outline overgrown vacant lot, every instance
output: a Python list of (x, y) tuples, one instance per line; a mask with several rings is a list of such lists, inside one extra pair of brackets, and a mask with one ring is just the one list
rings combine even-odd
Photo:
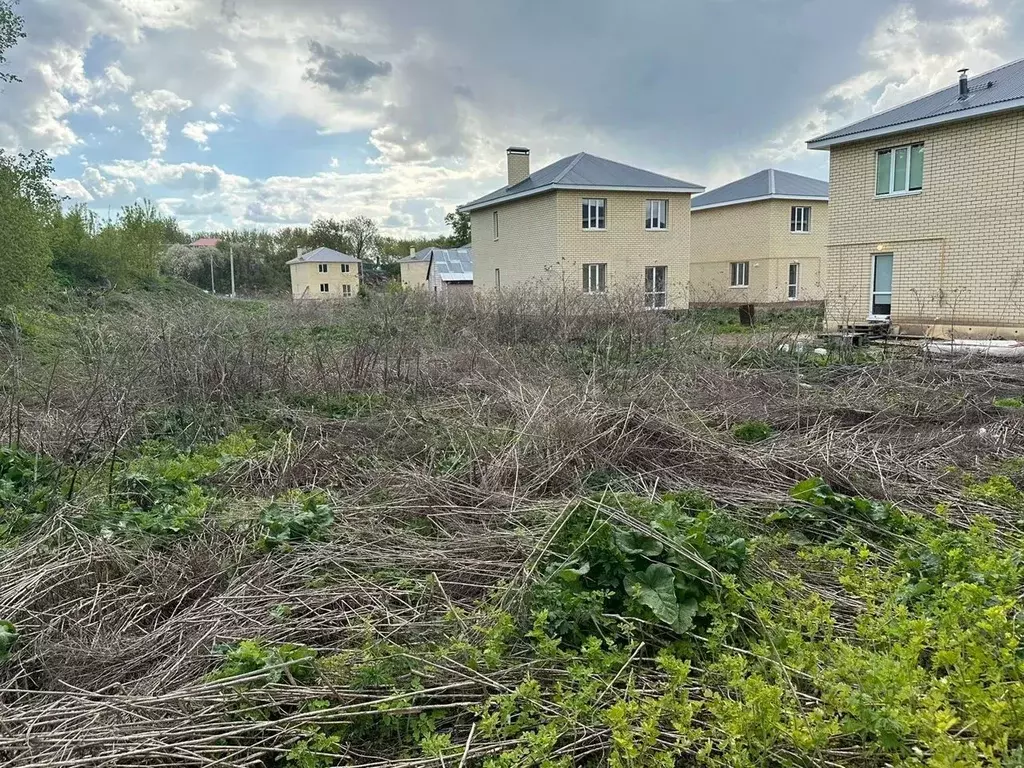
[(710, 317), (674, 320), (655, 313), (575, 313), (537, 295), (470, 310), (426, 305), (407, 295), (379, 296), (345, 309), (140, 295), (94, 299), (24, 314), (4, 327), (0, 476), (0, 761), (10, 766), (480, 766), (1024, 766), (1024, 615), (1020, 613), (1024, 371), (1017, 365), (978, 361), (931, 361), (905, 349), (820, 357), (776, 351), (796, 330), (792, 320), (740, 335)]

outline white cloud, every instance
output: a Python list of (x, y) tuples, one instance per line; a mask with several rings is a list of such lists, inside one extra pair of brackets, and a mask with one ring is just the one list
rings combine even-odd
[(182, 130), (182, 135), (198, 144), (204, 151), (209, 149), (208, 143), (210, 134), (218, 132), (222, 127), (219, 123), (203, 121), (186, 123)]
[(55, 191), (59, 196), (69, 198), (71, 202), (82, 203), (92, 202), (94, 199), (93, 195), (87, 190), (79, 180), (73, 179), (55, 179), (53, 183)]
[(148, 92), (138, 92), (132, 96), (132, 103), (138, 110), (141, 124), (140, 133), (151, 145), (153, 155), (161, 156), (167, 147), (168, 131), (168, 118), (191, 107), (192, 102), (182, 98), (168, 90), (161, 89)]

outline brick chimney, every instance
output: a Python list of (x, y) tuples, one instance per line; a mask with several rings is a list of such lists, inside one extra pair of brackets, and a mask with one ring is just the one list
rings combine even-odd
[(410, 246), (410, 256), (415, 256), (417, 252), (415, 246)]
[(513, 186), (527, 179), (530, 175), (530, 149), (523, 147), (508, 147), (507, 153), (508, 186)]

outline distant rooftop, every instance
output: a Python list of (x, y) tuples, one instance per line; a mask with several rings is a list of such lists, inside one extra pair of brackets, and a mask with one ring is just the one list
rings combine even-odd
[(764, 200), (779, 199), (827, 201), (829, 197), (829, 182), (774, 169), (766, 169), (695, 197), (691, 200), (691, 210), (695, 211)]
[(443, 282), (473, 282), (473, 253), (470, 247), (456, 249), (447, 249), (433, 248), (428, 276), (428, 280), (433, 274)]
[(907, 131), (984, 115), (1024, 108), (1024, 58), (967, 79), (967, 94), (962, 97), (959, 83), (951, 76), (952, 85), (904, 104), (835, 130), (808, 141), (808, 147), (812, 149), (825, 149), (831, 146)]
[(207, 247), (216, 248), (221, 241), (217, 238), (199, 238), (191, 244), (191, 247)]
[(565, 158), (534, 172), (523, 181), (511, 186), (506, 186), (462, 206), (458, 210), (470, 211), (558, 189), (605, 191), (627, 190), (667, 193), (700, 193), (705, 189), (698, 185), (581, 152)]
[(332, 249), (324, 247), (320, 247), (287, 262), (287, 265), (291, 265), (305, 263), (361, 263), (361, 260), (353, 256), (341, 253)]

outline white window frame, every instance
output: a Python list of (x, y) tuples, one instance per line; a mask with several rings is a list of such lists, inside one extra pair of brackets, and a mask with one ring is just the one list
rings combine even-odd
[(500, 268), (495, 268), (495, 286), (497, 291), (501, 292), (501, 277)]
[[(668, 267), (664, 265), (645, 266), (644, 277), (645, 305), (648, 309), (657, 310), (668, 309)], [(663, 279), (662, 284), (662, 291), (655, 290), (657, 286), (656, 274), (655, 270), (662, 270)], [(657, 303), (658, 297), (661, 297), (661, 303)]]
[(347, 264), (342, 264), (341, 267), (341, 272), (344, 273), (349, 273), (351, 265)]
[(493, 240), (496, 241), (499, 239), (499, 215), (497, 210), (495, 210), (492, 217), (493, 229)]
[(344, 284), (342, 287), (342, 298), (350, 298), (352, 295), (352, 286), (348, 284)]
[(607, 198), (581, 198), (581, 228), (585, 231), (605, 231), (607, 228)]
[(607, 293), (607, 263), (587, 263), (583, 265), (584, 274), (583, 281), (583, 293), (589, 295), (599, 295)]
[(809, 234), (811, 231), (811, 222), (812, 218), (811, 213), (811, 206), (791, 206), (791, 213), (790, 232), (794, 234)]
[(787, 274), (787, 301), (797, 301), (799, 296), (800, 276), (800, 262), (791, 262), (788, 267)]
[(330, 291), (330, 284), (328, 283), (321, 283), (320, 286), (320, 293), (329, 293)]
[(328, 273), (328, 265), (326, 264), (318, 264), (318, 273), (324, 274), (323, 273)]
[(668, 230), (668, 213), (669, 199), (647, 199), (645, 209), (645, 229), (648, 231), (655, 231), (659, 232)]
[[(895, 282), (895, 260), (894, 253), (890, 252), (880, 252), (872, 254), (871, 265), (871, 289), (869, 297), (868, 320), (886, 321), (891, 320), (893, 293), (893, 287), (892, 283), (888, 292), (876, 292), (877, 266), (876, 262), (879, 257), (890, 257), (892, 268), (891, 283)], [(886, 315), (876, 314), (874, 311), (876, 302), (875, 299), (877, 295), (889, 295), (890, 314)]]
[[(922, 156), (922, 187), (917, 189), (911, 189), (910, 184), (913, 148), (919, 147), (924, 148), (924, 141), (911, 144), (884, 148), (876, 151), (873, 182), (876, 199), (882, 199), (919, 194), (923, 191), (924, 173), (924, 159)], [(877, 187), (878, 162), (881, 155), (889, 153), (890, 168), (889, 179), (889, 193), (879, 193)], [(894, 190), (896, 172), (896, 155), (899, 150), (907, 150), (907, 161), (904, 181), (905, 185), (904, 189), (899, 191)]]
[[(730, 287), (736, 289), (749, 288), (749, 283), (750, 261), (744, 261), (742, 262), (730, 262)], [(742, 276), (742, 282), (739, 280)]]

